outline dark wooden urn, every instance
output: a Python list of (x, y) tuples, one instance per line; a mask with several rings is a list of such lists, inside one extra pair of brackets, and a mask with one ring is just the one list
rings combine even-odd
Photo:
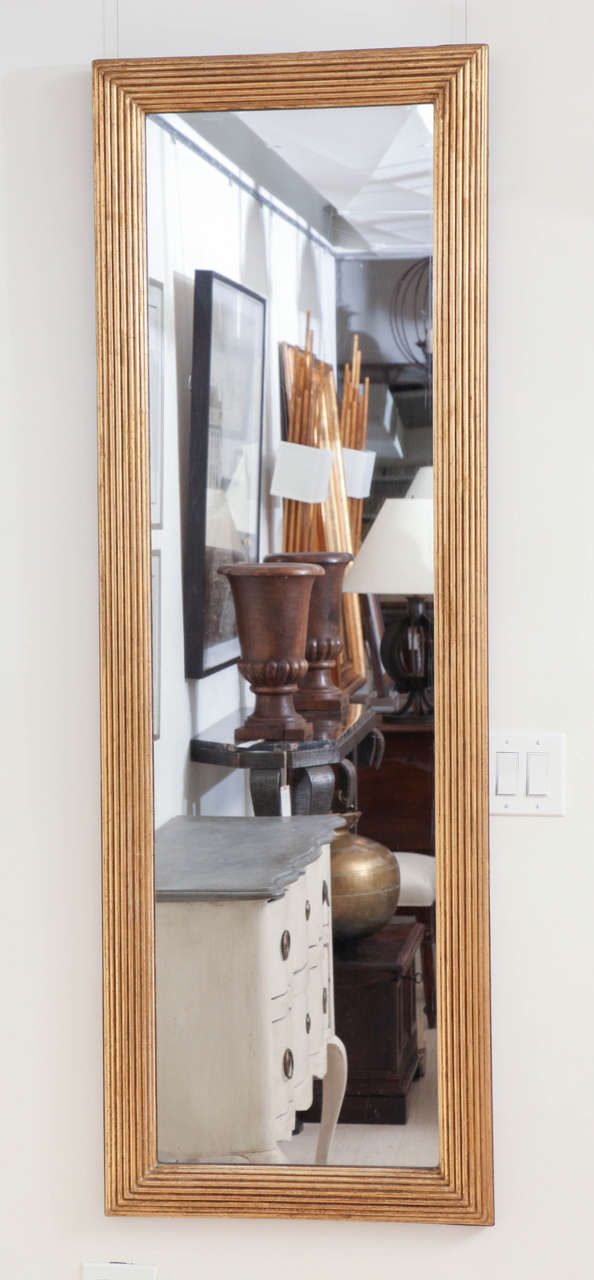
[(306, 740), (312, 737), (312, 725), (296, 711), (293, 697), (307, 670), (305, 654), (308, 617), (312, 587), (316, 578), (323, 578), (324, 570), (315, 563), (281, 563), (237, 564), (220, 566), (218, 572), (228, 577), (233, 594), (241, 653), (239, 668), (256, 696), (255, 708), (242, 727), (235, 732), (235, 741), (266, 740)]
[(309, 666), (295, 697), (295, 705), (299, 710), (317, 716), (334, 716), (343, 714), (348, 704), (348, 696), (335, 684), (336, 660), (343, 646), (341, 634), (342, 586), (346, 566), (354, 557), (349, 553), (325, 551), (289, 553), (266, 556), (266, 563), (279, 562), (287, 563), (306, 562), (323, 568), (325, 576), (315, 579), (311, 597), (305, 655)]

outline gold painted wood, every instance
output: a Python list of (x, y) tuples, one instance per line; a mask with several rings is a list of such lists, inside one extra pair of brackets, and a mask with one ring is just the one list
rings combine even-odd
[[(470, 46), (258, 56), (98, 62), (94, 67), (99, 436), (105, 1064), (105, 1194), (108, 1213), (263, 1217), (268, 1216), (484, 1224), (493, 1222), (488, 887), (486, 487), (486, 289), (487, 49)], [(437, 1169), (169, 1166), (156, 1161), (155, 1025), (150, 610), (150, 525), (147, 406), (148, 396), (146, 236), (144, 218), (144, 119), (146, 112), (404, 104), (430, 101), (435, 107), (434, 426), (436, 577), (436, 806), (440, 1163)]]
[[(289, 424), (288, 439), (298, 443), (306, 443), (306, 438), (296, 438), (293, 422), (297, 400), (294, 396), (295, 364), (297, 360), (298, 385), (305, 372), (306, 359), (311, 361), (314, 377), (308, 379), (315, 390), (316, 414), (315, 445), (334, 454), (327, 497), (318, 509), (292, 500), (285, 501), (283, 551), (304, 550), (304, 524), (307, 531), (307, 550), (354, 552), (342, 458), (342, 445), (333, 367), (318, 359), (307, 346), (311, 336), (308, 319), (305, 350), (283, 342), (280, 347), (281, 361), (281, 393), (285, 401), (285, 415)], [(366, 658), (359, 595), (346, 593), (343, 597), (341, 630), (344, 648), (338, 656), (335, 679), (346, 695), (352, 696), (366, 682)]]

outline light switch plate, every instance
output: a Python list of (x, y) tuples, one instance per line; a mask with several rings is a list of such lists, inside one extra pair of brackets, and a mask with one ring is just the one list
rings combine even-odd
[(83, 1263), (82, 1272), (82, 1280), (158, 1280), (157, 1266), (150, 1264), (140, 1264), (120, 1262), (89, 1262)]
[[(537, 816), (558, 816), (565, 814), (565, 733), (531, 733), (511, 731), (503, 732), (495, 731), (490, 736), (489, 787), (491, 814)], [(497, 794), (497, 753), (517, 753), (519, 762), (518, 773), (518, 785), (516, 794)], [(541, 767), (538, 771), (540, 778), (545, 777), (547, 794), (529, 795), (529, 757), (536, 756)], [(546, 757), (546, 765), (539, 760), (541, 756)]]

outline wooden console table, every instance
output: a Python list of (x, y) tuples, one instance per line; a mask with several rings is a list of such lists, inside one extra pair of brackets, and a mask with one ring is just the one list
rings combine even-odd
[(247, 768), (250, 772), (250, 789), (255, 816), (279, 816), (282, 811), (281, 787), (290, 786), (292, 813), (297, 814), (321, 814), (330, 812), (336, 781), (333, 766), (338, 766), (340, 784), (346, 796), (346, 807), (357, 808), (357, 773), (351, 758), (358, 748), (364, 749), (365, 758), (372, 762), (383, 754), (383, 739), (376, 726), (377, 715), (373, 707), (351, 703), (343, 717), (314, 722), (314, 740), (307, 742), (257, 742), (245, 744), (234, 744), (234, 730), (244, 721), (247, 712), (239, 710), (190, 740), (190, 759), (194, 762), (234, 768)]

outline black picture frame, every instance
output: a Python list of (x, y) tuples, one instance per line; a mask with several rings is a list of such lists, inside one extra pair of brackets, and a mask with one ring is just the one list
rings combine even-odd
[(266, 321), (266, 300), (244, 286), (213, 271), (195, 271), (191, 396), (191, 408), (184, 560), (184, 626), (186, 679), (202, 678), (237, 662), (240, 652), (229, 580), (216, 572), (221, 563), (258, 560), (260, 545), (260, 512)]

